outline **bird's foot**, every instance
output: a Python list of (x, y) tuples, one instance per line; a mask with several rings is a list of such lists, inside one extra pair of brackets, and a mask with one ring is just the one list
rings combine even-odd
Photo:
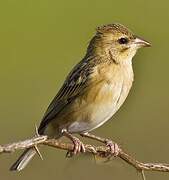
[(84, 153), (85, 151), (85, 147), (83, 143), (76, 137), (71, 134), (66, 130), (64, 129), (62, 132), (64, 135), (65, 136), (70, 139), (73, 143), (74, 145), (74, 149), (72, 151), (68, 151), (66, 155), (66, 157), (73, 157), (71, 156), (76, 155), (81, 152)]
[(110, 148), (109, 152), (108, 152), (102, 156), (114, 156), (114, 157), (118, 156), (118, 155), (120, 151), (120, 149), (118, 145), (111, 140), (107, 139), (97, 136), (94, 135), (89, 133), (84, 133), (80, 135), (83, 137), (85, 137), (96, 140), (105, 144), (106, 144), (106, 146)]
[(71, 156), (76, 155), (80, 153), (80, 152), (85, 153), (86, 149), (85, 151), (85, 146), (84, 145), (78, 138), (73, 136), (71, 139), (74, 145), (74, 147), (73, 151), (68, 151), (66, 155), (66, 157), (73, 157)]
[(76, 137), (73, 137), (72, 141), (74, 145), (74, 149), (73, 152), (75, 155), (81, 152), (84, 153), (85, 151), (85, 147), (83, 143)]
[(119, 144), (117, 144), (112, 141), (108, 139), (106, 139), (105, 142), (106, 146), (110, 148), (110, 154), (111, 152), (112, 156), (117, 157), (120, 151), (120, 149), (118, 145)]

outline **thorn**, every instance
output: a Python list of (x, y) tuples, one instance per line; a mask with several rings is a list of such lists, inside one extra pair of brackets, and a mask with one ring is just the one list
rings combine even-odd
[(36, 144), (34, 147), (34, 148), (36, 151), (38, 155), (41, 159), (42, 161), (43, 159), (43, 158)]
[(37, 137), (40, 136), (38, 132), (38, 128), (36, 124), (35, 125), (35, 133)]
[(66, 156), (66, 158), (71, 158), (73, 155), (74, 154), (70, 151), (67, 151)]
[(143, 169), (142, 171), (141, 169), (141, 172), (143, 180), (146, 180), (145, 174)]
[(97, 154), (93, 154), (95, 163), (97, 163), (97, 156), (96, 158)]

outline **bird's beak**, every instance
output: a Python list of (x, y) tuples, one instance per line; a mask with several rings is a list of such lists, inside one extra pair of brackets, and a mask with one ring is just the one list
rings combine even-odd
[(151, 44), (147, 41), (139, 37), (136, 37), (134, 40), (134, 44), (138, 46), (139, 47), (151, 47)]

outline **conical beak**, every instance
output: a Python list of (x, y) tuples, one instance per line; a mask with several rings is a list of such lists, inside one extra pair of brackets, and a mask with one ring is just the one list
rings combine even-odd
[(151, 47), (151, 44), (147, 41), (139, 37), (136, 37), (134, 40), (134, 44), (135, 44), (140, 47)]

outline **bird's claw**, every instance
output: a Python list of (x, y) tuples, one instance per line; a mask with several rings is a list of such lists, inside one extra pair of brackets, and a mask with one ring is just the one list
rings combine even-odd
[(75, 137), (73, 140), (74, 145), (74, 149), (73, 152), (75, 155), (81, 152), (85, 153), (83, 152), (85, 152), (85, 147), (83, 143), (77, 138)]
[(106, 142), (106, 146), (110, 148), (110, 153), (115, 157), (117, 157), (120, 151), (120, 149), (118, 145), (112, 141), (108, 139), (106, 139), (105, 144)]
[(66, 155), (66, 157), (73, 157), (71, 156), (76, 155), (81, 152), (84, 153), (86, 152), (84, 144), (78, 139), (79, 138), (74, 137), (73, 136), (72, 141), (74, 145), (74, 147), (73, 151), (68, 151)]

